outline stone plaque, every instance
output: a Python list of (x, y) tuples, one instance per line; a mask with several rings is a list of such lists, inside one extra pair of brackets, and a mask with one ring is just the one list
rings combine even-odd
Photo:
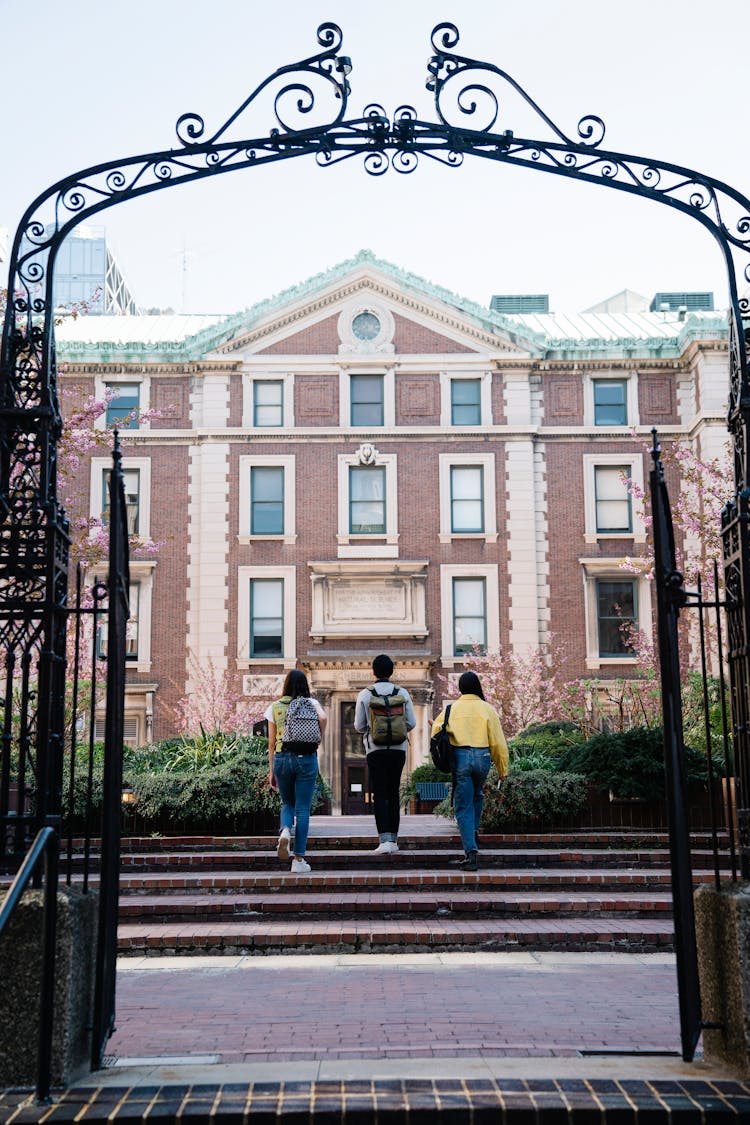
[(427, 635), (425, 605), (425, 588), (427, 564), (423, 562), (340, 561), (333, 563), (311, 563), (312, 595), (312, 618), (311, 637), (319, 643), (330, 637), (411, 637), (422, 642)]

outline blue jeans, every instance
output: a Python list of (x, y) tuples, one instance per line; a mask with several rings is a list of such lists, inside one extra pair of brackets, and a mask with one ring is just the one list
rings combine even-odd
[(484, 801), (483, 788), (490, 770), (491, 758), (489, 747), (474, 747), (462, 748), (454, 748), (455, 775), (454, 796), (454, 809), (465, 854), (477, 850), (476, 837), (479, 827)]
[(280, 826), (292, 831), (296, 818), (296, 828), (294, 834), (294, 855), (301, 857), (305, 855), (308, 837), (310, 812), (318, 769), (318, 760), (317, 753), (310, 755), (299, 755), (286, 751), (274, 755), (274, 772), (282, 802)]

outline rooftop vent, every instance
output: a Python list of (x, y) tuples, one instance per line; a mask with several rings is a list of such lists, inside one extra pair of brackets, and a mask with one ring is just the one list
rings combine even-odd
[(502, 313), (549, 313), (549, 294), (512, 294), (510, 295), (492, 295), (490, 306), (492, 311)]
[(699, 310), (714, 311), (714, 296), (712, 292), (657, 292), (650, 303), (650, 311), (666, 311), (684, 309), (688, 311)]

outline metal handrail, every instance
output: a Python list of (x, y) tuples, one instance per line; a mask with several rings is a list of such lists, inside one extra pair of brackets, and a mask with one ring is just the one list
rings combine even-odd
[(47, 825), (39, 831), (0, 906), (0, 939), (5, 930), (26, 888), (36, 874), (40, 861), (44, 859), (45, 871), (42, 959), (42, 974), (40, 992), (39, 1034), (37, 1064), (36, 1099), (41, 1102), (49, 1100), (50, 1089), (53, 1030), (57, 911), (57, 899), (60, 841), (58, 831)]

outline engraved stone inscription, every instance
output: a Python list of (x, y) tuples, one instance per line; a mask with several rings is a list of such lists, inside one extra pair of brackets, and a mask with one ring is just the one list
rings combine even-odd
[(381, 586), (352, 586), (338, 585), (333, 587), (333, 617), (338, 618), (348, 618), (352, 620), (365, 620), (376, 619), (380, 617), (401, 620), (405, 613), (405, 590), (403, 586), (396, 588), (389, 588)]

